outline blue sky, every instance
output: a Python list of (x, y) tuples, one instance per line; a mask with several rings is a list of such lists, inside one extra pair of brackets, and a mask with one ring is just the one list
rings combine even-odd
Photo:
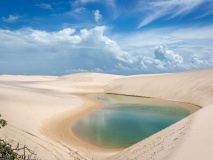
[(131, 74), (160, 73), (186, 71), (200, 69), (213, 68), (213, 0), (53, 0), (0, 0), (0, 74), (50, 75), (61, 75), (79, 72), (97, 72), (128, 75)]

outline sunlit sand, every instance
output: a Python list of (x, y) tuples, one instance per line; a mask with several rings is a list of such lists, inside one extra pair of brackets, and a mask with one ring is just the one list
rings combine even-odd
[[(90, 159), (95, 159), (99, 160), (106, 159), (118, 159), (123, 160), (128, 159), (183, 160), (194, 159), (192, 160), (213, 159), (213, 154), (212, 150), (213, 146), (213, 130), (212, 126), (213, 118), (213, 69), (205, 70), (171, 74), (124, 76), (93, 73), (85, 73), (69, 75), (59, 77), (53, 76), (18, 76), (4, 75), (0, 76), (0, 112), (3, 118), (8, 121), (8, 125), (0, 130), (0, 137), (10, 141), (12, 140), (18, 143), (25, 144), (30, 148), (36, 151), (38, 158), (43, 159)], [(123, 150), (119, 150), (101, 149), (93, 145), (87, 144), (73, 135), (71, 128), (73, 122), (99, 108), (104, 106), (104, 102), (87, 95), (93, 93), (109, 93), (138, 96), (151, 97), (189, 103), (197, 105), (203, 108), (188, 117), (136, 144)]]

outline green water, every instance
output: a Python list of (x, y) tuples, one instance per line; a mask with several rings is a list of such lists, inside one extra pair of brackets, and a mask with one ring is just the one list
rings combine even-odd
[[(125, 96), (115, 95), (104, 95), (95, 96), (107, 102), (106, 106), (86, 116), (75, 122), (72, 128), (75, 135), (86, 142), (102, 148), (109, 148), (114, 149), (125, 148), (130, 146), (173, 124), (178, 121), (186, 117), (194, 112), (199, 109), (198, 107), (193, 105), (181, 103), (159, 100), (148, 98), (142, 98)], [(127, 104), (129, 100), (130, 104)]]

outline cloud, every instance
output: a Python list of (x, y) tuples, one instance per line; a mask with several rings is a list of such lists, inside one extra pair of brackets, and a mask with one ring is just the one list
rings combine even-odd
[(8, 23), (13, 23), (18, 21), (22, 16), (18, 15), (10, 15), (7, 17), (2, 17), (2, 21)]
[[(78, 8), (87, 8), (88, 11), (93, 13), (93, 16), (96, 22), (100, 21), (102, 17), (102, 14), (101, 16), (100, 11), (104, 11), (104, 14), (110, 19), (114, 19), (118, 17), (120, 13), (115, 0), (76, 0), (74, 1), (70, 1), (70, 4), (73, 10), (77, 9)], [(93, 5), (96, 4), (96, 8), (92, 7), (88, 7), (88, 5)], [(90, 15), (90, 13), (89, 13), (85, 14), (83, 15), (86, 16)]]
[[(213, 4), (211, 0), (159, 0), (157, 1), (152, 1), (148, 3), (144, 4), (144, 2), (140, 2), (138, 6), (139, 6), (138, 11), (145, 11), (147, 12), (147, 16), (140, 22), (137, 28), (140, 28), (147, 25), (153, 21), (157, 19), (162, 17), (167, 16), (167, 20), (168, 19), (174, 18), (178, 16), (183, 16), (192, 12), (197, 8), (203, 4), (205, 3), (209, 4)], [(207, 10), (206, 15), (208, 12)], [(210, 14), (213, 12), (209, 13)]]
[(178, 54), (175, 54), (172, 50), (168, 50), (167, 46), (165, 44), (164, 46), (158, 45), (160, 46), (156, 46), (154, 50), (155, 59), (159, 59), (161, 61), (165, 61), (167, 63), (169, 62), (173, 64), (179, 64), (183, 63), (183, 57)]
[(100, 3), (103, 1), (97, 0), (74, 0), (76, 1), (71, 2), (73, 1), (70, 1), (71, 6), (75, 8), (76, 7), (78, 7), (82, 5), (82, 4), (85, 5), (83, 4), (94, 3)]
[(208, 25), (210, 26), (200, 27), (197, 26), (193, 27), (188, 27), (182, 28), (174, 27), (160, 28), (152, 29), (144, 31), (139, 31), (135, 33), (126, 35), (119, 34), (115, 35), (115, 33), (112, 38), (116, 40), (121, 47), (123, 49), (129, 52), (130, 53), (138, 54), (142, 54), (148, 56), (149, 56), (152, 51), (153, 46), (162, 45), (167, 44), (170, 49), (171, 47), (173, 51), (178, 54), (182, 56), (188, 63), (191, 59), (191, 56), (195, 54), (201, 57), (205, 58), (206, 57), (210, 58), (213, 56), (212, 52), (213, 50), (213, 46), (211, 45), (213, 42), (213, 33), (212, 35), (213, 25)]
[(43, 9), (52, 10), (53, 9), (51, 4), (47, 4), (43, 3), (44, 4), (40, 4), (36, 5)]
[(71, 17), (75, 19), (75, 21), (76, 21), (80, 22), (78, 24), (79, 26), (82, 22), (88, 24), (85, 26), (90, 25), (91, 25), (91, 21), (93, 21), (93, 15), (94, 17), (93, 13), (86, 8), (84, 7), (77, 7), (70, 11), (65, 13), (65, 15)]
[[(50, 32), (35, 30), (27, 28), (20, 30), (15, 31), (5, 30), (0, 30), (0, 39), (2, 42), (0, 45), (0, 53), (1, 57), (4, 57), (4, 62), (7, 62), (8, 66), (0, 66), (0, 73), (2, 73), (6, 70), (10, 68), (9, 66), (15, 66), (14, 70), (22, 72), (27, 72), (26, 70), (30, 68), (36, 73), (42, 72), (49, 73), (53, 70), (59, 74), (64, 74), (66, 70), (78, 70), (101, 71), (109, 72), (116, 68), (116, 63), (118, 62), (127, 64), (132, 63), (130, 55), (123, 51), (121, 49), (117, 44), (117, 43), (106, 36), (104, 36), (105, 26), (100, 26), (89, 30), (85, 29), (80, 30), (79, 33), (74, 29), (68, 28), (61, 30), (57, 32)], [(41, 65), (43, 61), (45, 64)]]
[[(168, 49), (166, 45), (159, 45), (155, 47), (154, 50), (155, 60), (154, 58), (153, 62), (157, 63), (157, 68), (163, 69), (165, 68), (167, 70), (173, 70), (175, 67), (177, 70), (181, 69), (186, 68), (185, 63), (184, 65), (183, 57), (178, 54), (174, 53), (173, 51)], [(158, 60), (160, 61), (157, 61)]]
[(96, 22), (99, 22), (101, 20), (102, 16), (103, 15), (101, 15), (99, 10), (95, 10), (94, 13), (94, 17)]
[(213, 66), (213, 58), (209, 59), (200, 59), (198, 55), (194, 55), (191, 59), (191, 65), (195, 68), (197, 69), (201, 67), (202, 66)]
[(78, 0), (82, 3), (86, 3), (97, 2), (100, 0)]
[(60, 75), (77, 72), (100, 72), (120, 74), (152, 73), (167, 72), (172, 72), (209, 67), (213, 66), (213, 59), (209, 58), (209, 60), (196, 57), (192, 57), (190, 62), (185, 61), (184, 57), (170, 49), (165, 45), (151, 46), (152, 49), (146, 57), (143, 53), (135, 54), (131, 51), (126, 51), (114, 40), (105, 35), (107, 28), (106, 26), (100, 26), (90, 29), (77, 30), (72, 28), (67, 28), (54, 32), (50, 32), (26, 28), (14, 31), (8, 30), (0, 30), (0, 55), (1, 59), (0, 68), (0, 74), (37, 74)]

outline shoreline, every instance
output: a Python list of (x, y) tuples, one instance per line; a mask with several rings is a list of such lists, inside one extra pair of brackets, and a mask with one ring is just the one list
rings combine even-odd
[[(79, 152), (83, 153), (86, 157), (95, 158), (93, 159), (99, 158), (99, 156), (102, 158), (106, 158), (125, 149), (126, 148), (120, 149), (109, 149), (98, 147), (94, 145), (88, 143), (82, 140), (75, 135), (72, 130), (72, 126), (75, 121), (100, 108), (102, 108), (105, 104), (105, 102), (101, 100), (94, 98), (90, 97), (86, 94), (80, 94), (74, 95), (76, 94), (73, 95), (78, 96), (83, 100), (83, 104), (77, 108), (71, 110), (51, 118), (47, 121), (46, 120), (42, 126), (43, 133), (44, 132), (48, 137), (52, 137), (55, 140), (59, 140), (71, 146)], [(57, 121), (57, 125), (56, 126), (55, 121)]]
[(116, 95), (127, 96), (139, 98), (152, 99), (162, 101), (160, 100), (165, 101), (169, 101), (177, 103), (181, 103), (186, 104), (193, 105), (201, 109), (203, 108), (203, 106), (188, 102), (180, 101), (182, 100), (169, 99), (154, 97), (140, 96), (139, 96), (131, 94), (121, 94), (117, 93), (119, 94), (113, 93), (109, 93), (111, 92), (107, 93), (107, 92), (102, 94)]
[[(46, 122), (45, 123), (42, 127), (42, 128), (47, 135), (47, 136), (51, 137), (55, 137), (54, 140), (58, 140), (57, 139), (56, 137), (60, 137), (62, 141), (66, 143), (79, 151), (83, 153), (88, 157), (95, 158), (95, 159), (100, 156), (97, 155), (101, 154), (104, 159), (103, 154), (104, 154), (108, 155), (104, 158), (108, 158), (109, 154), (115, 155), (113, 154), (118, 153), (130, 147), (119, 149), (111, 149), (103, 148), (93, 145), (82, 140), (76, 136), (73, 132), (72, 127), (73, 123), (79, 119), (87, 115), (92, 112), (104, 107), (105, 103), (103, 100), (95, 98), (96, 95), (103, 95), (106, 93), (93, 93), (91, 94), (73, 94), (82, 98), (83, 102), (83, 104), (77, 108), (62, 114), (55, 118), (52, 118)], [(174, 101), (155, 98), (153, 97), (149, 97), (149, 99), (153, 99), (159, 101), (161, 101), (162, 105), (166, 102), (170, 103), (178, 103), (185, 104), (184, 109), (188, 105), (192, 105), (197, 107), (199, 106), (195, 105), (178, 101)], [(128, 96), (128, 98), (139, 98), (143, 98), (145, 97), (137, 96), (133, 96), (116, 94), (114, 95), (121, 96)], [(57, 126), (55, 125), (55, 121), (59, 122), (58, 123)], [(55, 130), (51, 133), (48, 132), (53, 129)], [(135, 102), (135, 104), (140, 104), (140, 102)], [(129, 102), (125, 102), (122, 104), (124, 104)], [(170, 127), (169, 125), (167, 128)], [(146, 139), (149, 138), (148, 136)], [(134, 146), (135, 144), (131, 145)], [(93, 154), (90, 153), (93, 152)], [(142, 99), (140, 100), (143, 101)], [(159, 132), (155, 133), (156, 134)]]

